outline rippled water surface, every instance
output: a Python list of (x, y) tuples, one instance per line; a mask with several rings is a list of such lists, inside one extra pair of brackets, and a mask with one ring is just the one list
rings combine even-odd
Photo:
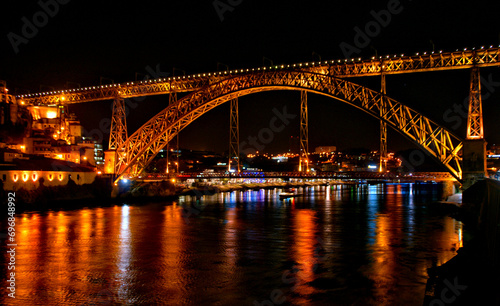
[[(422, 305), (427, 277), (427, 268), (441, 264), (452, 258), (461, 245), (462, 227), (460, 222), (437, 214), (430, 208), (432, 200), (438, 200), (438, 185), (389, 184), (356, 186), (314, 187), (299, 190), (303, 196), (283, 201), (279, 199), (280, 189), (224, 193), (204, 197), (200, 200), (182, 196), (178, 201), (167, 203), (151, 203), (39, 213), (27, 213), (17, 216), (16, 281), (16, 304), (8, 297), (5, 284), (1, 289), (0, 304), (31, 305), (252, 305), (292, 304), (296, 305), (377, 304)], [(2, 274), (7, 276), (6, 263), (8, 258), (4, 241), (1, 243)]]

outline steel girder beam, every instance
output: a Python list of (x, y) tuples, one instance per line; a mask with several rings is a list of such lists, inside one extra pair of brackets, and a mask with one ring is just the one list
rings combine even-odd
[(496, 66), (500, 65), (500, 48), (487, 48), (489, 49), (468, 50), (452, 52), (426, 53), (418, 53), (412, 56), (396, 55), (376, 58), (372, 57), (371, 61), (362, 61), (358, 59), (351, 59), (337, 60), (337, 65), (331, 65), (329, 68), (329, 74), (339, 77), (355, 77), (385, 74), (395, 74), (459, 69), (470, 68), (476, 65), (479, 67)]
[(342, 78), (380, 75), (381, 73), (394, 74), (446, 70), (493, 66), (500, 66), (500, 48), (492, 48), (458, 51), (454, 52), (424, 53), (410, 56), (400, 55), (373, 58), (368, 60), (352, 59), (347, 59), (306, 63), (225, 71), (142, 81), (55, 91), (16, 96), (16, 98), (24, 101), (26, 105), (44, 105), (60, 103), (70, 104), (93, 101), (110, 100), (117, 96), (128, 98), (164, 94), (168, 94), (172, 91), (181, 92), (191, 92), (232, 77), (249, 73), (259, 73), (271, 70), (287, 70), (294, 69), (300, 71), (308, 71)]
[(459, 153), (463, 145), (462, 140), (450, 132), (416, 111), (378, 92), (338, 78), (327, 75), (303, 71), (285, 70), (278, 70), (244, 74), (223, 80), (206, 86), (201, 89), (186, 96), (173, 105), (166, 108), (151, 119), (125, 141), (121, 149), (129, 154), (119, 156), (116, 166), (118, 175), (138, 175), (154, 157), (177, 133), (206, 112), (226, 102), (241, 96), (259, 92), (275, 90), (303, 90), (327, 96), (347, 103), (375, 117), (384, 121), (390, 126), (411, 140), (446, 167), (449, 172), (457, 179), (461, 179), (462, 172)]
[[(166, 145), (166, 173), (168, 174), (170, 171), (169, 164), (170, 160), (169, 157), (170, 153), (169, 144), (168, 142)], [(172, 105), (177, 102), (177, 93), (176, 91), (172, 91), (169, 95), (169, 105)], [(177, 136), (177, 144), (178, 142), (178, 134)], [(178, 144), (177, 146), (177, 151), (178, 149)], [(177, 155), (178, 157), (178, 154)]]
[(19, 96), (27, 105), (47, 105), (60, 103), (69, 104), (97, 101), (110, 100), (117, 96), (128, 98), (167, 94), (174, 92), (188, 92), (196, 90), (221, 78), (210, 79), (206, 77), (190, 77), (184, 80), (185, 77), (176, 77), (117, 84), (87, 87), (45, 93), (41, 93)]

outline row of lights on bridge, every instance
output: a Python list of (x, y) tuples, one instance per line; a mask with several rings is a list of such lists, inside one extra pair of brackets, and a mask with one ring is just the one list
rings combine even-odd
[[(234, 74), (248, 72), (263, 71), (275, 69), (293, 68), (300, 67), (306, 67), (320, 65), (325, 65), (339, 63), (355, 62), (356, 61), (361, 62), (363, 58), (351, 58), (353, 59), (348, 59), (340, 60), (342, 59), (320, 62), (304, 63), (288, 65), (280, 65), (260, 68), (244, 69), (226, 71), (222, 71), (211, 73), (195, 74), (186, 76), (182, 76), (142, 81), (138, 82), (138, 84), (148, 84), (176, 80), (206, 77), (207, 76), (218, 76), (230, 74)], [(106, 85), (87, 87), (82, 88), (47, 92), (15, 96), (18, 98), (52, 95), (76, 92), (100, 89), (121, 87), (126, 85), (118, 84), (112, 84), (110, 85)], [(404, 57), (404, 53), (399, 55), (394, 54), (392, 58), (400, 57)], [(136, 85), (133, 82), (127, 82), (126, 86)], [(418, 51), (414, 56), (421, 56)], [(422, 55), (428, 55), (428, 53), (423, 51)], [(483, 50), (485, 47), (481, 45), (480, 49)], [(442, 54), (443, 50), (439, 50), (439, 54)], [(390, 55), (386, 55), (385, 58), (390, 58)], [(378, 59), (383, 59), (383, 56), (379, 56)], [(467, 47), (462, 50), (467, 52)], [(494, 46), (490, 45), (490, 49), (494, 48)], [(461, 52), (458, 48), (455, 52)], [(433, 50), (430, 54), (436, 54)], [(370, 59), (375, 60), (375, 56)], [(475, 47), (470, 50), (475, 50)], [(62, 100), (64, 101), (64, 96)]]

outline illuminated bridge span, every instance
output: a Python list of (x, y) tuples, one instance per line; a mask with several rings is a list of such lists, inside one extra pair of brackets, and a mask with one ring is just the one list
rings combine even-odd
[[(90, 87), (17, 96), (23, 104), (35, 105), (66, 104), (114, 99), (114, 106), (109, 147), (114, 153), (106, 155), (107, 172), (115, 174), (117, 178), (138, 176), (160, 151), (184, 128), (203, 114), (227, 101), (231, 101), (230, 154), (229, 168), (234, 161), (239, 171), (238, 97), (254, 93), (273, 90), (294, 90), (301, 91), (300, 161), (299, 170), (308, 172), (308, 133), (307, 92), (324, 95), (349, 104), (379, 119), (381, 123), (380, 171), (384, 171), (387, 152), (387, 126), (390, 126), (415, 143), (447, 169), (455, 179), (466, 181), (484, 177), (486, 169), (479, 68), (499, 65), (500, 48), (491, 47), (451, 52), (433, 52), (411, 55), (397, 55), (374, 58), (369, 60), (353, 59), (306, 63), (224, 71), (135, 82)], [(471, 68), (471, 78), (467, 141), (462, 140), (423, 115), (386, 95), (385, 75), (392, 74), (460, 69)], [(170, 94), (169, 105), (129, 137), (127, 133), (123, 98)], [(381, 90), (377, 91), (346, 81), (347, 77), (373, 76), (381, 75)], [(177, 100), (177, 93), (191, 92), (181, 99)]]
[(206, 112), (228, 101), (253, 93), (274, 90), (304, 90), (328, 96), (347, 103), (360, 109), (373, 116), (382, 120), (413, 141), (448, 168), (456, 178), (460, 178), (461, 170), (459, 152), (462, 147), (462, 143), (460, 139), (426, 117), (379, 92), (351, 83), (345, 80), (317, 73), (289, 70), (279, 70), (257, 73), (251, 73), (235, 76), (203, 88), (187, 96), (163, 110), (127, 139), (118, 150), (117, 171), (119, 175), (126, 173), (137, 175), (146, 167), (166, 144), (175, 137), (177, 133)]

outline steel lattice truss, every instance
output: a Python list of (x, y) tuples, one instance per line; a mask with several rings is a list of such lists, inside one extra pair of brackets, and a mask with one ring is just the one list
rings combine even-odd
[(491, 47), (486, 49), (468, 50), (452, 52), (424, 53), (410, 56), (398, 55), (375, 58), (369, 60), (353, 59), (336, 60), (246, 69), (200, 74), (118, 84), (97, 86), (15, 96), (27, 104), (34, 105), (67, 104), (106, 100), (111, 100), (117, 97), (129, 98), (143, 96), (166, 94), (173, 92), (189, 92), (199, 90), (204, 87), (235, 76), (252, 72), (276, 71), (281, 70), (286, 71), (292, 69), (296, 70), (314, 72), (342, 78), (351, 77), (370, 76), (383, 74), (393, 74), (470, 68), (475, 67), (500, 66), (500, 48)]
[[(387, 123), (382, 120), (380, 120), (380, 150), (379, 171), (381, 172), (385, 172), (388, 158), (388, 153), (387, 155), (388, 150), (387, 141)], [(381, 93), (385, 95), (386, 93), (386, 79), (385, 74), (381, 74)], [(383, 108), (383, 104), (380, 110), (380, 116), (382, 117), (386, 110), (384, 109)]]
[(109, 143), (109, 150), (115, 150), (119, 147), (126, 141), (127, 137), (127, 133), (126, 116), (125, 109), (124, 100), (120, 98), (115, 99), (113, 106), (113, 111), (111, 127)]
[(307, 95), (307, 91), (303, 90), (301, 92), (301, 100), (300, 123), (300, 148), (299, 153), (300, 151), (299, 164), (299, 171), (303, 171), (308, 172), (309, 170), (309, 163), (308, 158), (309, 160), (308, 133), (308, 116)]
[(133, 176), (140, 174), (162, 148), (184, 128), (199, 117), (210, 110), (230, 100), (253, 93), (274, 90), (303, 90), (328, 96), (340, 100), (358, 108), (373, 116), (382, 120), (390, 126), (417, 144), (430, 155), (443, 164), (456, 179), (461, 179), (462, 172), (460, 162), (459, 152), (463, 145), (461, 140), (439, 125), (410, 108), (378, 92), (330, 75), (305, 71), (299, 71), (292, 69), (265, 70), (258, 73), (245, 73), (210, 84), (188, 95), (166, 108), (151, 119), (126, 140), (123, 146), (117, 149), (118, 159), (116, 163), (116, 173), (119, 179), (122, 175)]
[(239, 144), (239, 116), (238, 103), (238, 99), (233, 99), (235, 100), (231, 100), (230, 111), (230, 133), (229, 138), (230, 142), (229, 147), (229, 153), (228, 170), (232, 170), (232, 163), (236, 164), (235, 170), (240, 173), (240, 167)]
[(481, 91), (480, 76), (479, 68), (474, 67), (471, 72), (471, 79), (469, 101), (468, 119), (467, 128), (467, 139), (483, 139), (484, 137), (482, 107)]

